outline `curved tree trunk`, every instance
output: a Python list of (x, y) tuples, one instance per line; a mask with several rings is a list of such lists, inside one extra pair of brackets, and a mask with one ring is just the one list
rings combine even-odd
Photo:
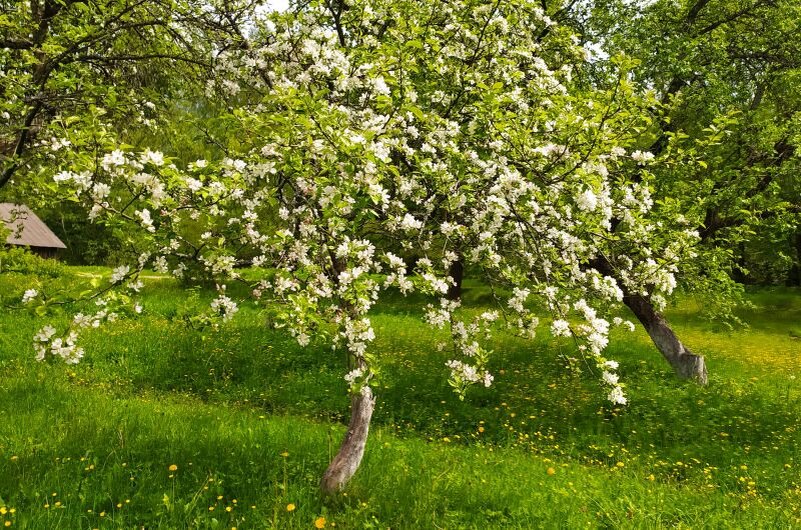
[(679, 339), (673, 331), (663, 315), (657, 312), (649, 300), (639, 295), (625, 295), (624, 302), (641, 322), (658, 350), (673, 368), (679, 377), (686, 379), (692, 379), (701, 384), (706, 384), (708, 379), (704, 357), (692, 353)]
[[(676, 335), (663, 315), (657, 311), (649, 299), (640, 295), (630, 293), (621, 282), (617, 282), (624, 294), (623, 301), (631, 310), (644, 327), (656, 347), (681, 379), (692, 379), (703, 385), (708, 382), (708, 376), (704, 358), (691, 352)], [(591, 260), (590, 265), (602, 274), (615, 277), (613, 266), (605, 257), (601, 256)]]
[(360, 393), (351, 396), (351, 416), (347, 432), (339, 451), (328, 467), (321, 481), (321, 488), (324, 493), (330, 495), (341, 490), (356, 472), (363, 458), (368, 435), (371, 417), (375, 407), (375, 398), (369, 386), (365, 386)]

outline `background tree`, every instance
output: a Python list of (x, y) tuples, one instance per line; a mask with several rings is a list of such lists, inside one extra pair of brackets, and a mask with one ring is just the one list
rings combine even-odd
[[(101, 227), (86, 227), (79, 209), (72, 203), (50, 204), (40, 201), (56, 170), (77, 152), (97, 153), (98, 147), (114, 138), (116, 143), (137, 143), (146, 136), (149, 145), (165, 150), (176, 146), (189, 157), (188, 141), (177, 140), (190, 136), (180, 115), (197, 112), (217, 53), (243, 44), (242, 32), (251, 16), (254, 2), (225, 2), (221, 11), (212, 3), (176, 0), (135, 1), (125, 0), (92, 1), (32, 0), (25, 2), (4, 2), (0, 30), (0, 63), (3, 67), (0, 89), (0, 183), (3, 201), (30, 203), (70, 246), (66, 257), (70, 262), (88, 263), (120, 262), (126, 238)], [(209, 142), (192, 142), (197, 147)]]
[(205, 10), (193, 2), (151, 1), (146, 2), (114, 1), (100, 2), (33, 0), (29, 2), (15, 2), (4, 6), (4, 24), (2, 28), (3, 81), (0, 85), (4, 98), (2, 110), (4, 151), (1, 185), (8, 183), (20, 169), (35, 171), (40, 158), (74, 144), (61, 136), (66, 130), (77, 135), (82, 124), (88, 136), (97, 135), (98, 120), (124, 139), (158, 122), (167, 113), (174, 112), (173, 100), (196, 96), (194, 86), (206, 81), (214, 60), (214, 53), (238, 44), (248, 8), (230, 3), (225, 12), (215, 11), (210, 3)]

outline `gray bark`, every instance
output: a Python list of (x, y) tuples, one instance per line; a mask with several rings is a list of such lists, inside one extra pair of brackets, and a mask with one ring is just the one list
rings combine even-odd
[(363, 457), (368, 436), (370, 422), (375, 406), (375, 398), (369, 386), (365, 386), (360, 393), (352, 395), (351, 402), (351, 416), (347, 432), (339, 451), (328, 467), (321, 481), (322, 492), (328, 495), (334, 494), (342, 490), (358, 469)]
[[(655, 346), (680, 378), (694, 380), (700, 384), (705, 385), (708, 381), (707, 370), (703, 356), (696, 355), (686, 347), (676, 335), (663, 315), (659, 313), (648, 298), (640, 295), (631, 293), (622, 282), (617, 282), (624, 294), (623, 301), (631, 310), (644, 327)], [(593, 259), (590, 263), (595, 269), (605, 275), (615, 277), (613, 266), (604, 256)]]
[(701, 384), (707, 384), (708, 378), (704, 357), (692, 353), (679, 339), (673, 331), (664, 317), (656, 311), (649, 299), (638, 295), (628, 295), (624, 296), (624, 303), (628, 306), (643, 325), (656, 347), (681, 378), (694, 380)]

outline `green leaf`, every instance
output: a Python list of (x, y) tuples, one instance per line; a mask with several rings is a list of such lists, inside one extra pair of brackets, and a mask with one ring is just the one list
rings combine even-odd
[(410, 112), (420, 121), (424, 121), (425, 120), (425, 116), (422, 110), (418, 107), (414, 105), (410, 105), (407, 107)]

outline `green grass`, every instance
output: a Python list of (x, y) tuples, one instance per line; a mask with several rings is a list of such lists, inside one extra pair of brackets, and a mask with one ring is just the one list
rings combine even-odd
[[(373, 311), (383, 378), (376, 389), (379, 399), (365, 462), (344, 496), (330, 501), (319, 497), (317, 483), (344, 431), (348, 408), (341, 356), (322, 343), (301, 349), (284, 335), (265, 328), (263, 315), (246, 307), (218, 334), (193, 331), (172, 318), (215, 296), (207, 289), (191, 299), (171, 280), (147, 279), (144, 315), (86, 334), (86, 361), (75, 367), (35, 363), (30, 339), (43, 322), (25, 313), (5, 311), (0, 320), (0, 502), (7, 510), (0, 518), (22, 528), (311, 528), (319, 516), (341, 528), (514, 528), (637, 527), (787, 528), (801, 525), (801, 386), (795, 376), (801, 363), (801, 292), (788, 290), (760, 290), (748, 295), (755, 308), (741, 312), (750, 329), (726, 331), (698, 319), (698, 307), (689, 299), (668, 313), (679, 334), (694, 349), (707, 356), (711, 377), (707, 388), (677, 381), (642, 332), (616, 333), (608, 355), (620, 361), (631, 405), (618, 410), (608, 407), (593, 375), (570, 373), (561, 358), (570, 349), (544, 336), (530, 343), (499, 334), (492, 363), (497, 383), (490, 389), (476, 389), (460, 402), (446, 384), (445, 354), (435, 349), (439, 336), (421, 323), (415, 301), (397, 297)], [(32, 278), (9, 272), (0, 276), (0, 292), (16, 296)], [(82, 283), (105, 269), (71, 269), (71, 277), (45, 281)], [(471, 283), (465, 293), (470, 305), (487, 303), (485, 290)]]

